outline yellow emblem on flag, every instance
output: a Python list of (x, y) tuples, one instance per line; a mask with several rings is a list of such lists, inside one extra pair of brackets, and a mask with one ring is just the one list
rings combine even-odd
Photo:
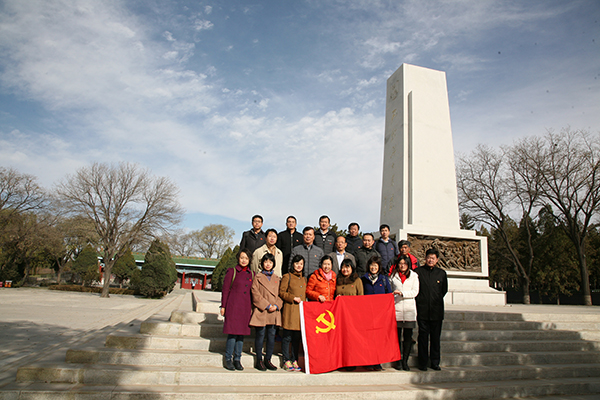
[(325, 317), (325, 313), (320, 314), (318, 318), (315, 320), (319, 323), (323, 323), (325, 325), (325, 329), (318, 326), (316, 326), (316, 333), (326, 333), (330, 331), (331, 330), (336, 328), (335, 323), (335, 319), (333, 314), (330, 310), (326, 310), (326, 311), (329, 315), (329, 319), (328, 321)]

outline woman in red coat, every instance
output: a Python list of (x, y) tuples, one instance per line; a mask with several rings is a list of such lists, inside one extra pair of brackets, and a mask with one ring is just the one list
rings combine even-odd
[(332, 256), (326, 255), (321, 258), (320, 266), (310, 277), (307, 286), (306, 293), (307, 299), (322, 302), (329, 301), (333, 301), (336, 288), (336, 275), (334, 271), (332, 271), (333, 263)]
[(244, 335), (251, 335), (251, 330), (249, 324), (252, 310), (251, 301), (251, 291), (253, 276), (249, 266), (251, 256), (249, 250), (243, 248), (237, 255), (238, 263), (234, 268), (229, 268), (226, 272), (222, 288), (221, 315), (225, 317), (223, 329), (223, 332), (228, 335), (226, 344), (225, 361), (225, 368), (229, 370), (244, 370), (241, 361), (241, 356), (243, 345), (243, 339)]

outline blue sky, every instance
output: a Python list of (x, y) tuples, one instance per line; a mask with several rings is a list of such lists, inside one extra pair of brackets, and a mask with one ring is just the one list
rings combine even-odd
[(64, 176), (94, 161), (139, 163), (157, 175), (169, 176), (181, 189), (181, 201), (187, 212), (184, 227), (197, 230), (210, 223), (225, 223), (234, 228), (237, 236), (250, 226), (250, 217), (257, 212), (265, 217), (265, 227), (283, 229), (286, 215), (296, 214), (300, 226), (316, 225), (321, 214), (328, 214), (340, 227), (357, 220), (364, 231), (376, 230), (379, 224), (386, 80), (403, 62), (445, 71), (447, 76), (455, 152), (468, 152), (481, 142), (495, 147), (525, 136), (565, 127), (600, 131), (600, 1), (585, 1), (340, 1), (237, 1), (3, 0), (0, 4), (0, 165), (38, 176), (40, 183), (49, 189)]

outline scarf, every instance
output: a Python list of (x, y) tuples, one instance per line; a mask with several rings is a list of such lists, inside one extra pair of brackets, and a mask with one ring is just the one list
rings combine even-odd
[(266, 276), (267, 276), (268, 280), (270, 281), (271, 278), (273, 274), (273, 270), (268, 271), (264, 270), (260, 271)]
[(333, 271), (329, 271), (328, 273), (322, 272), (322, 276), (328, 281), (331, 281), (333, 276)]
[(407, 277), (406, 275), (400, 272), (398, 274), (400, 278), (402, 283), (404, 283), (406, 281)]
[(370, 273), (369, 273), (368, 277), (369, 279), (373, 285), (377, 282), (378, 276), (378, 274), (374, 274), (374, 275)]

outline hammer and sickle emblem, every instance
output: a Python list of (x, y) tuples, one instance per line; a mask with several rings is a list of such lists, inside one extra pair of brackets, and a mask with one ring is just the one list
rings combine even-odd
[(334, 315), (328, 310), (325, 311), (329, 314), (329, 319), (328, 321), (325, 317), (325, 313), (320, 314), (318, 318), (315, 320), (319, 323), (322, 323), (327, 327), (323, 328), (316, 326), (316, 333), (326, 333), (330, 331), (331, 330), (336, 328)]

